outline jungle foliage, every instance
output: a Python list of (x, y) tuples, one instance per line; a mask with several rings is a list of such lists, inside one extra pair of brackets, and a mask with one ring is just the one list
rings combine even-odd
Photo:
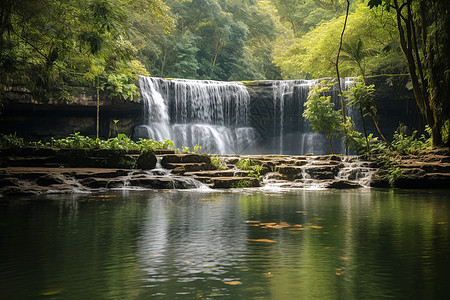
[(132, 101), (138, 92), (137, 74), (172, 78), (177, 77), (196, 79), (235, 80), (249, 80), (336, 77), (335, 67), (337, 63), (341, 76), (362, 76), (365, 82), (369, 76), (384, 74), (408, 74), (419, 108), (432, 132), (434, 146), (444, 142), (441, 132), (446, 121), (450, 119), (449, 93), (450, 79), (450, 0), (352, 0), (342, 46), (338, 56), (341, 33), (347, 10), (347, 0), (70, 0), (3, 0), (0, 4), (0, 94), (14, 86), (26, 87), (36, 101), (70, 101), (76, 87), (89, 87), (97, 90), (97, 99), (100, 90)]

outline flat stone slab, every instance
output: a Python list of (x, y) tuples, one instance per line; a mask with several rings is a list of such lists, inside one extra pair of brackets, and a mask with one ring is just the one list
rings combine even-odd
[(212, 189), (213, 188), (224, 188), (222, 189), (237, 188), (258, 187), (260, 186), (259, 180), (255, 178), (249, 177), (217, 177), (215, 178), (211, 178)]
[(166, 168), (169, 164), (190, 163), (203, 163), (210, 164), (211, 160), (209, 156), (205, 154), (166, 154), (168, 155), (163, 155), (161, 161), (161, 165)]
[(332, 189), (354, 189), (363, 187), (359, 184), (359, 183), (351, 181), (345, 180), (333, 180), (324, 186), (324, 187)]
[(207, 171), (188, 172), (184, 173), (185, 176), (204, 177), (246, 177), (250, 172), (251, 171), (235, 170), (209, 170)]

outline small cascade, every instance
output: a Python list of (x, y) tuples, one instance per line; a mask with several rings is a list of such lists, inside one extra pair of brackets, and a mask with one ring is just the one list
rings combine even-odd
[(196, 144), (201, 146), (203, 152), (221, 154), (240, 153), (253, 144), (258, 137), (256, 130), (249, 125), (249, 117), (250, 97), (246, 88), (242, 83), (177, 79), (170, 80), (159, 78), (140, 76), (141, 91), (145, 107), (144, 116), (145, 124), (136, 128), (134, 136), (158, 140), (172, 139), (176, 147), (188, 147), (192, 150)]
[(362, 161), (356, 156), (340, 156), (332, 155), (330, 156), (297, 156), (294, 161), (289, 162), (285, 159), (283, 164), (275, 167), (275, 171), (264, 175), (263, 182), (266, 189), (277, 188), (294, 188), (313, 189), (336, 188), (340, 189), (347, 188), (369, 187), (373, 175), (377, 169), (370, 166), (370, 163)]
[(371, 182), (372, 176), (376, 171), (377, 169), (372, 167), (366, 162), (360, 161), (358, 156), (344, 156), (342, 159), (343, 166), (340, 170), (335, 179), (341, 180), (345, 180), (354, 181), (365, 187), (369, 187)]

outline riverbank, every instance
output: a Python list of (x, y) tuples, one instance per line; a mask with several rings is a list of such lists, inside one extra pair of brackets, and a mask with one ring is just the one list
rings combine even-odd
[[(360, 160), (357, 156), (329, 155), (321, 156), (306, 155), (302, 156), (272, 155), (233, 155), (215, 156), (204, 154), (178, 154), (173, 151), (162, 151), (155, 153), (126, 152), (115, 150), (59, 149), (22, 148), (22, 149), (3, 149), (0, 153), (0, 196), (35, 195), (50, 193), (86, 193), (111, 189), (194, 189), (202, 186), (215, 189), (244, 188), (266, 186), (273, 186), (281, 188), (314, 188), (351, 189), (365, 187), (389, 188), (393, 170), (379, 165), (377, 162)], [(397, 188), (450, 188), (450, 157), (447, 149), (438, 149), (423, 155), (398, 156), (394, 158), (396, 176), (393, 186)]]

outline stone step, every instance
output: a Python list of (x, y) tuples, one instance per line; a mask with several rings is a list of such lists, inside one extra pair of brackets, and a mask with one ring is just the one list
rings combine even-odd
[(247, 177), (250, 172), (251, 171), (235, 170), (208, 170), (204, 171), (188, 172), (184, 173), (185, 176), (193, 176), (197, 178), (201, 178), (220, 177), (236, 177), (234, 176), (241, 177)]
[(155, 149), (154, 152), (156, 155), (161, 155), (176, 154), (176, 150), (174, 149)]
[(13, 156), (11, 157), (5, 157), (1, 159), (1, 164), (5, 166), (22, 167), (31, 167), (44, 166), (52, 164), (59, 165), (55, 156), (45, 156), (21, 157)]
[(215, 168), (210, 164), (203, 162), (199, 162), (201, 163), (169, 163), (164, 166), (164, 167), (168, 169), (172, 169), (172, 173), (175, 174), (183, 174), (187, 172), (193, 172), (198, 171), (211, 170)]
[(224, 189), (233, 188), (235, 188), (259, 187), (260, 183), (258, 179), (257, 178), (249, 177), (214, 177), (210, 179), (211, 181), (211, 187), (214, 188), (220, 188)]
[(195, 154), (189, 153), (191, 154), (171, 154), (163, 155), (161, 161), (161, 165), (166, 168), (167, 168), (168, 164), (192, 163), (202, 163), (211, 164), (211, 160), (209, 156), (205, 154)]

